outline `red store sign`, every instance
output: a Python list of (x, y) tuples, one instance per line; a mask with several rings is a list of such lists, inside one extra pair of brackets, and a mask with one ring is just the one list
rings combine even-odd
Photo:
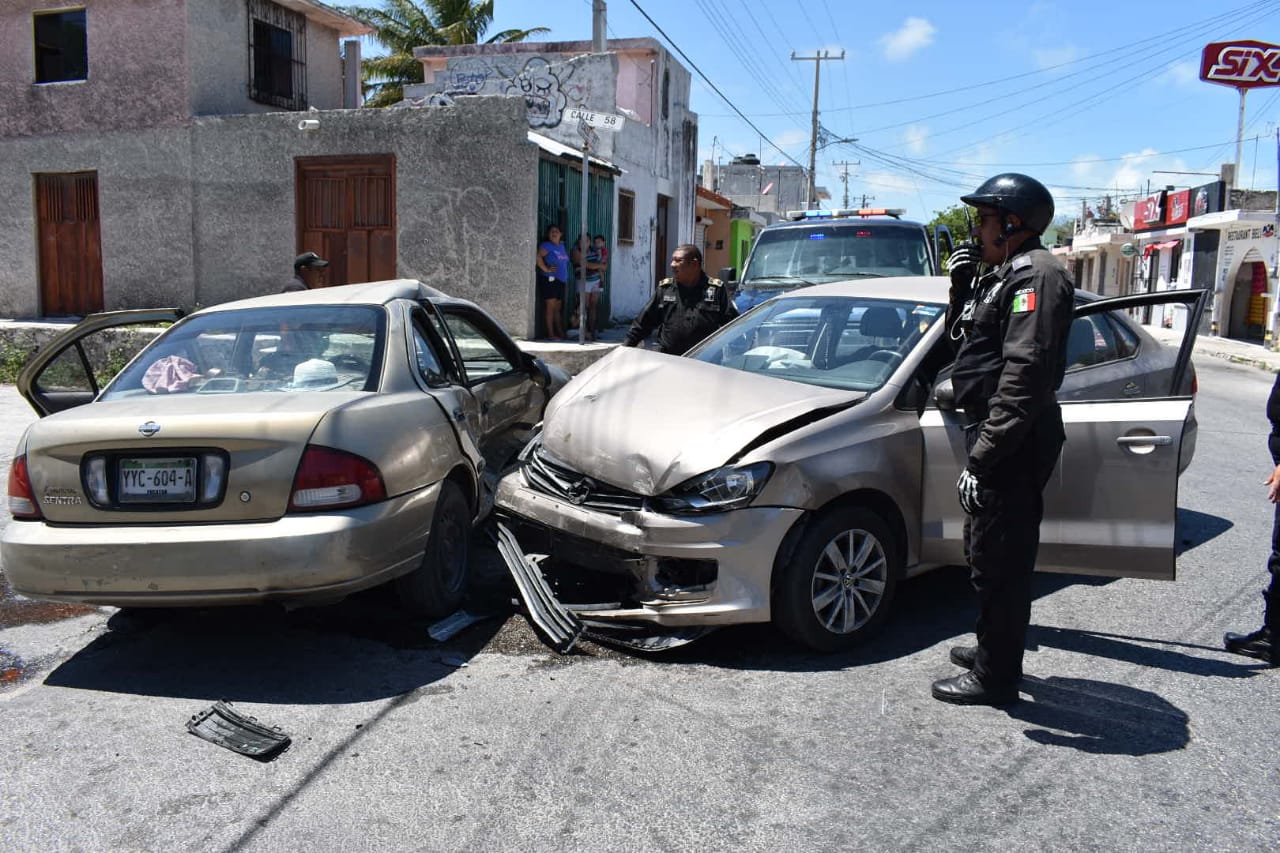
[(1280, 85), (1280, 45), (1250, 40), (1212, 43), (1203, 48), (1200, 80), (1245, 89)]
[(1190, 200), (1191, 189), (1166, 194), (1166, 215), (1163, 223), (1169, 225), (1179, 224), (1188, 220), (1190, 209)]
[(1136, 201), (1134, 216), (1135, 229), (1148, 229), (1160, 225), (1162, 221), (1162, 205), (1163, 193), (1157, 193)]

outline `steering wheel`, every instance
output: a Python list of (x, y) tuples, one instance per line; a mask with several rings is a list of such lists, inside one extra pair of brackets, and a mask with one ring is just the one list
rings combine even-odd
[(903, 361), (903, 357), (898, 351), (883, 349), (873, 352), (868, 358), (868, 360), (888, 363), (891, 367), (895, 367)]
[(370, 366), (368, 362), (357, 356), (347, 353), (342, 353), (333, 356), (328, 359), (336, 368), (357, 372), (367, 373)]

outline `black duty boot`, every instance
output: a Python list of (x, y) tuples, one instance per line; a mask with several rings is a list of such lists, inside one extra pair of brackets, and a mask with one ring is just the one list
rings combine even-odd
[(1265, 626), (1249, 634), (1241, 634), (1229, 632), (1224, 635), (1224, 647), (1230, 652), (1263, 660), (1273, 665), (1277, 665), (1277, 657), (1273, 649), (1271, 629)]
[(1016, 685), (1009, 685), (997, 687), (987, 686), (972, 672), (967, 672), (955, 677), (936, 681), (932, 685), (932, 694), (935, 699), (953, 704), (1002, 706), (1016, 702), (1019, 697)]
[(949, 658), (952, 663), (963, 668), (971, 670), (975, 663), (977, 652), (977, 646), (954, 646), (950, 649)]

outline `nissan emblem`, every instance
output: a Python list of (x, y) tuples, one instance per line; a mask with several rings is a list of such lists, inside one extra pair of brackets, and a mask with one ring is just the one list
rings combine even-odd
[(138, 428), (138, 432), (145, 437), (151, 437), (160, 431), (161, 428), (159, 424), (152, 420), (141, 424)]

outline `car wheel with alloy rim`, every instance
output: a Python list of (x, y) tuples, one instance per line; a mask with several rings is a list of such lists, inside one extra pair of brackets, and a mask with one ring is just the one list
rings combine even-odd
[(856, 507), (836, 507), (819, 514), (803, 533), (789, 561), (775, 568), (773, 619), (778, 628), (791, 639), (810, 648), (828, 653), (856, 646), (879, 630), (886, 618), (903, 566), (889, 525), (874, 511)]

